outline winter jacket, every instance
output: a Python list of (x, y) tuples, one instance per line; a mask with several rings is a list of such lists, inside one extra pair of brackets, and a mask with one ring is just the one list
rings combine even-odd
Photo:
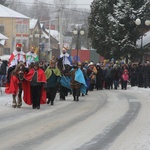
[(0, 68), (0, 74), (2, 75), (6, 75), (7, 71), (7, 61), (4, 60), (1, 65)]

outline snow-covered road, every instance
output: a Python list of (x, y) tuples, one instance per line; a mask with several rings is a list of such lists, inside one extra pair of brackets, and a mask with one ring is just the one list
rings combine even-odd
[(140, 89), (136, 87), (132, 88), (129, 86), (127, 90), (106, 90), (89, 92), (89, 95), (80, 98), (80, 102), (74, 102), (71, 95), (68, 96), (66, 101), (59, 101), (57, 95), (54, 106), (46, 105), (48, 104), (42, 105), (40, 110), (33, 109), (25, 104), (20, 108), (11, 108), (11, 95), (0, 95), (0, 149), (3, 150), (73, 150), (141, 150), (149, 150), (150, 148), (150, 89)]

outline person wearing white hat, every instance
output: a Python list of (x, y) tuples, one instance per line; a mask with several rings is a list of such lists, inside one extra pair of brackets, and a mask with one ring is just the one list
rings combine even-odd
[(89, 66), (94, 65), (94, 64), (95, 63), (91, 62), (87, 65)]
[(64, 67), (67, 65), (72, 66), (72, 62), (71, 57), (67, 52), (67, 49), (64, 47), (63, 46), (62, 53), (60, 54), (60, 58), (63, 58), (63, 63)]
[(97, 63), (96, 66), (100, 66), (100, 63)]
[(89, 91), (93, 91), (95, 83), (96, 83), (96, 78), (97, 70), (95, 64), (92, 62), (91, 61), (88, 65), (87, 74), (90, 80), (89, 89)]
[[(60, 55), (60, 59), (57, 61), (60, 62), (58, 61), (61, 60), (62, 66), (60, 64), (60, 67), (58, 67), (62, 73), (63, 74), (70, 71), (72, 67), (72, 61), (71, 57), (69, 53), (67, 53), (67, 49), (64, 47), (63, 46), (62, 53)], [(69, 89), (67, 88), (62, 84), (60, 84), (60, 100), (67, 100), (64, 98), (68, 95)]]

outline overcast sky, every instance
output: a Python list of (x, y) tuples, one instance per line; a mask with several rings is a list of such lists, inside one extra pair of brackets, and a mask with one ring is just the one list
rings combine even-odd
[[(78, 4), (78, 7), (85, 8), (86, 8), (90, 9), (90, 5), (93, 0), (74, 0), (75, 3)], [(20, 2), (24, 2), (31, 3), (35, 0), (20, 0)], [(39, 0), (37, 1), (47, 2), (48, 4), (48, 2), (52, 3), (54, 1), (52, 0)]]

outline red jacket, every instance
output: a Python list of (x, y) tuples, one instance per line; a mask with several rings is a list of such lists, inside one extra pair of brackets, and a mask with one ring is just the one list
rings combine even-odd
[[(41, 82), (45, 83), (46, 81), (46, 79), (45, 72), (40, 68), (37, 70), (38, 78), (37, 82)], [(24, 78), (28, 81), (31, 81), (34, 75), (35, 71), (36, 70), (32, 69), (26, 74), (25, 74)]]
[[(25, 73), (24, 79), (25, 77), (25, 82), (23, 82), (23, 88), (24, 94), (23, 98), (26, 104), (31, 105), (32, 103), (31, 97), (30, 82), (32, 79), (34, 75), (35, 71), (36, 70), (32, 69), (26, 74)], [(40, 82), (45, 83), (46, 81), (46, 77), (44, 72), (40, 67), (37, 72), (38, 76), (37, 82)], [(43, 88), (42, 86), (41, 102), (40, 100), (40, 102), (41, 104), (45, 104), (46, 102), (46, 92)]]

